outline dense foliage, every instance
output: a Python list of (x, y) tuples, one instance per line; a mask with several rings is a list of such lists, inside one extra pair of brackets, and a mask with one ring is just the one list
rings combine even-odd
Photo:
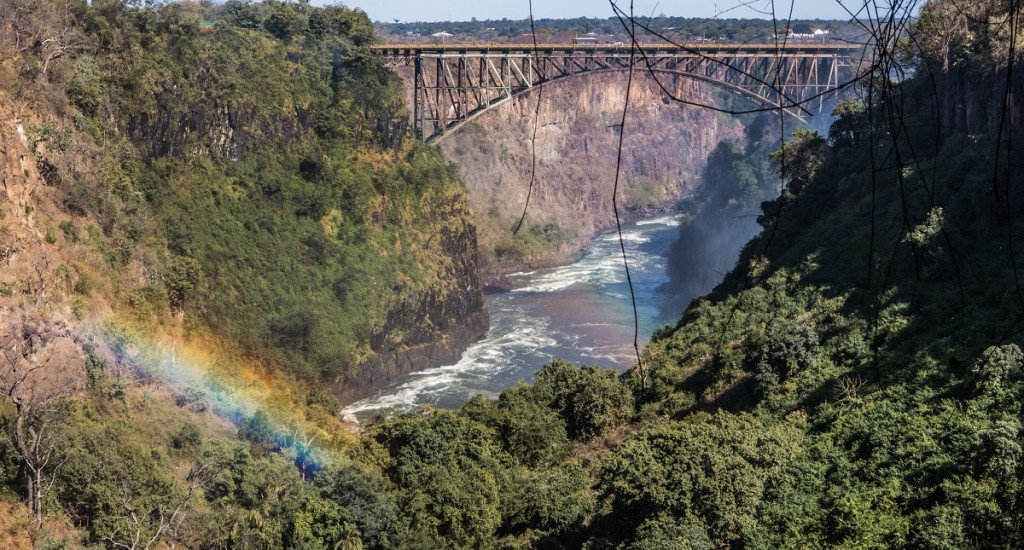
[[(964, 11), (949, 1), (926, 5), (902, 56), (916, 67), (916, 74), (898, 86), (875, 82), (872, 104), (842, 103), (827, 136), (801, 130), (765, 160), (782, 179), (781, 195), (761, 204), (761, 233), (744, 247), (738, 264), (711, 294), (693, 303), (675, 328), (662, 331), (645, 352), (644, 363), (627, 377), (637, 407), (631, 419), (569, 454), (586, 459), (598, 505), (578, 536), (595, 548), (1018, 547), (1021, 543), (1021, 411), (1024, 332), (1018, 263), (1024, 184), (1016, 164), (1022, 153), (1019, 141), (1005, 131), (1021, 120), (1003, 101), (1024, 85), (1018, 72), (1007, 74), (1006, 51), (1019, 13), (1007, 17), (1005, 3), (981, 2)], [(723, 147), (708, 170), (725, 172), (739, 190), (717, 202), (716, 209), (762, 200), (742, 189), (758, 190), (755, 164)], [(511, 389), (497, 403), (505, 402), (524, 389)], [(462, 414), (476, 415), (473, 403)]]
[[(1019, 286), (1013, 255), (1022, 235), (1013, 220), (1020, 219), (1022, 182), (1018, 174), (993, 165), (994, 151), (1019, 159), (1019, 143), (999, 135), (999, 123), (978, 115), (961, 118), (963, 105), (979, 105), (973, 89), (959, 88), (963, 74), (921, 72), (901, 88), (876, 87), (875, 105), (842, 104), (827, 138), (802, 132), (770, 157), (786, 183), (782, 196), (763, 205), (762, 234), (747, 245), (736, 268), (708, 298), (694, 303), (674, 331), (667, 332), (646, 350), (647, 367), (633, 374), (642, 411), (683, 419), (706, 408), (751, 412), (773, 427), (797, 422), (806, 435), (783, 480), (775, 486), (780, 500), (758, 512), (760, 525), (731, 540), (757, 546), (1013, 547), (1020, 544), (1018, 489), (1022, 473), (1015, 458), (1021, 437), (1017, 378), (1022, 367)], [(996, 53), (982, 46), (960, 70), (975, 75)], [(951, 3), (936, 2), (924, 10), (921, 25), (927, 25), (933, 10), (954, 10)], [(996, 71), (987, 77), (1017, 90), (1021, 83)], [(998, 26), (978, 26), (975, 45)], [(928, 48), (916, 62), (938, 68)], [(988, 3), (991, 18), (1005, 21), (995, 3)], [(998, 93), (984, 110), (999, 112)]]
[[(63, 118), (32, 129), (37, 140), (69, 151), (51, 172), (50, 182), (66, 191), (67, 210), (99, 218), (87, 241), (103, 249), (113, 270), (125, 272), (133, 261), (142, 261), (152, 288), (123, 293), (141, 323), (169, 309), (182, 315), (194, 331), (211, 331), (243, 351), (303, 379), (328, 382), (353, 375), (383, 352), (440, 338), (448, 322), (479, 306), (481, 298), (473, 289), (475, 257), (453, 257), (453, 242), (472, 246), (473, 232), (456, 175), (437, 153), (405, 138), (407, 122), (398, 79), (367, 49), (375, 33), (364, 13), (341, 7), (320, 8), (276, 2), (257, 4), (233, 1), (217, 6), (184, 2), (149, 8), (119, 1), (19, 0), (0, 12), (9, 45), (30, 44), (19, 60), (21, 77), (6, 85), (12, 97), (29, 99), (44, 91)], [(54, 58), (48, 48), (53, 35), (66, 42), (66, 53)], [(81, 149), (94, 142), (92, 172), (85, 172)]]
[[(47, 468), (46, 512), (74, 525), (81, 545), (110, 548), (170, 544), (203, 548), (931, 548), (1020, 547), (1024, 477), (1024, 300), (1018, 264), (1024, 184), (1018, 165), (1024, 150), (1011, 131), (1022, 117), (1004, 101), (1024, 88), (1013, 48), (1004, 56), (1005, 4), (978, 1), (962, 22), (968, 32), (938, 24), (955, 3), (939, 0), (926, 6), (911, 35), (930, 38), (899, 54), (918, 70), (898, 87), (879, 79), (868, 103), (842, 103), (827, 137), (804, 130), (757, 162), (726, 145), (708, 169), (736, 184), (704, 207), (710, 212), (740, 211), (761, 199), (767, 164), (780, 176), (782, 194), (761, 204), (761, 232), (743, 248), (738, 264), (710, 294), (692, 303), (676, 327), (660, 331), (639, 366), (626, 375), (554, 361), (541, 368), (533, 385), (518, 384), (494, 399), (475, 397), (458, 411), (423, 410), (370, 424), (357, 442), (312, 465), (300, 433), (282, 435), (260, 414), (227, 424), (187, 395), (170, 400), (156, 385), (132, 385), (91, 348), (84, 350), (85, 390), (37, 418), (60, 418), (61, 437), (50, 441), (57, 468)], [(160, 281), (123, 297), (141, 321), (170, 306), (228, 336), (317, 375), (327, 357), (346, 357), (317, 338), (370, 329), (358, 342), (372, 341), (377, 296), (357, 282), (335, 283), (349, 270), (413, 288), (427, 275), (404, 263), (400, 250), (419, 249), (414, 231), (454, 186), (449, 172), (429, 149), (380, 140), (367, 96), (389, 87), (372, 66), (354, 70), (320, 41), (357, 50), (364, 16), (283, 4), (229, 4), (214, 20), (184, 17), (206, 9), (188, 3), (152, 10), (100, 3), (75, 7), (97, 40), (125, 40), (126, 47), (50, 56), (43, 46), (27, 74), (67, 83), (78, 125), (69, 134), (57, 126), (33, 128), (34, 135), (54, 149), (71, 148), (77, 131), (104, 140), (92, 172), (61, 181), (80, 209), (102, 221), (90, 234), (70, 225), (52, 238), (90, 240), (114, 265), (150, 253)], [(233, 90), (238, 86), (245, 139), (210, 139), (203, 129), (219, 110), (182, 108)], [(8, 491), (25, 491), (25, 461), (7, 440), (0, 442), (0, 479)], [(255, 84), (233, 79), (263, 63), (298, 76)], [(188, 78), (176, 74), (175, 48), (186, 48), (202, 61)], [(241, 40), (252, 63), (223, 60), (220, 40)], [(318, 19), (333, 12), (362, 23), (335, 36)], [(31, 343), (52, 328), (28, 325), (3, 337)], [(338, 320), (319, 303), (327, 287), (339, 312), (367, 317)], [(46, 365), (43, 348), (6, 361)], [(18, 417), (21, 408), (6, 404), (4, 431)], [(155, 54), (130, 46), (159, 38)], [(303, 293), (314, 295), (310, 308), (295, 310)], [(47, 88), (27, 78), (24, 93)], [(155, 81), (157, 93), (132, 95)]]

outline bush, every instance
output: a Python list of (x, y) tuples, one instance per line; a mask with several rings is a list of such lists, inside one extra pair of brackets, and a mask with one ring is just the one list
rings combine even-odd
[[(785, 425), (768, 426), (746, 415), (717, 413), (713, 415), (696, 415), (683, 422), (673, 422), (636, 433), (615, 449), (602, 465), (599, 481), (600, 490), (611, 497), (613, 516), (624, 528), (619, 532), (626, 533), (646, 523), (649, 533), (637, 532), (642, 539), (685, 536), (695, 541), (710, 540), (716, 547), (736, 543), (756, 526), (760, 508), (767, 505), (763, 500), (773, 484), (785, 478), (785, 467), (800, 446), (801, 433)], [(663, 527), (668, 516), (686, 528), (665, 534)]]
[(186, 452), (194, 451), (198, 449), (202, 442), (202, 435), (197, 426), (191, 422), (186, 422), (177, 433), (173, 435), (170, 441), (171, 447), (176, 450)]
[(363, 440), (361, 452), (376, 457), (385, 476), (401, 490), (400, 503), (405, 526), (413, 547), (489, 547), (494, 545), (494, 537), (501, 520), (499, 486), (501, 475), (500, 452), (483, 426), (454, 412), (434, 411), (423, 414), (405, 415), (372, 427)]
[(615, 370), (586, 366), (578, 370), (570, 364), (560, 359), (546, 365), (537, 373), (534, 392), (538, 401), (558, 412), (565, 423), (569, 436), (574, 439), (586, 439), (604, 434), (608, 430), (629, 418), (633, 412), (633, 397), (628, 387), (620, 381)]
[(765, 332), (753, 346), (750, 356), (760, 390), (765, 394), (769, 393), (798, 373), (813, 366), (819, 349), (819, 335), (812, 327), (793, 323), (787, 320), (780, 320), (771, 322)]

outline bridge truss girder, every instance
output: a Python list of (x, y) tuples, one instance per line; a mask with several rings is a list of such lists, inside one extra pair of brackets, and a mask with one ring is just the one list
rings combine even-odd
[[(538, 86), (568, 77), (599, 72), (629, 70), (631, 57), (628, 52), (549, 51), (544, 52), (406, 51), (386, 54), (386, 62), (392, 66), (414, 65), (413, 118), (414, 129), (423, 140), (434, 141), (490, 109)], [(843, 80), (853, 65), (848, 56), (830, 52), (786, 52), (782, 55), (767, 51), (735, 52), (712, 56), (677, 52), (652, 52), (634, 58), (634, 70), (676, 74), (699, 79), (746, 97), (764, 106), (781, 109), (801, 119), (806, 115), (821, 111), (828, 97), (837, 97)]]

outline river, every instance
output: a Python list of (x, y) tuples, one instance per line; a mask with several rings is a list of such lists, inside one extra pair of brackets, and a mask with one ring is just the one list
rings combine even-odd
[[(544, 363), (560, 358), (579, 364), (596, 365), (624, 370), (635, 363), (633, 311), (617, 233), (611, 232), (595, 237), (579, 260), (568, 265), (509, 275), (512, 291), (486, 295), (491, 327), (485, 336), (466, 350), (458, 363), (413, 373), (397, 379), (375, 394), (354, 403), (342, 412), (349, 421), (365, 421), (378, 415), (407, 411), (426, 404), (444, 408), (458, 408), (475, 394), (495, 396), (520, 380), (529, 382)], [(678, 236), (680, 216), (662, 216), (625, 225), (622, 233), (635, 290), (642, 346), (658, 326), (678, 320), (662, 318), (662, 297), (657, 288), (668, 280), (665, 265), (668, 248)]]

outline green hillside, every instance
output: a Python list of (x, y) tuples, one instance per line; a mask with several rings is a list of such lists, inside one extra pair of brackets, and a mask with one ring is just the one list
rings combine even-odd
[[(49, 44), (13, 59), (19, 78), (7, 82), (8, 95), (52, 114), (29, 128), (33, 141), (48, 146), (48, 183), (64, 191), (64, 210), (79, 217), (68, 222), (79, 228), (94, 214), (99, 233), (81, 237), (102, 250), (115, 274), (123, 274), (133, 262), (141, 263), (153, 285), (136, 290), (119, 280), (113, 291), (126, 297), (140, 319), (167, 309), (182, 314), (190, 330), (209, 330), (297, 376), (321, 381), (342, 378), (373, 361), (375, 353), (436, 338), (446, 326), (412, 325), (401, 309), (418, 307), (424, 294), (461, 314), (480, 306), (481, 297), (456, 287), (473, 277), (474, 258), (454, 258), (439, 235), (472, 239), (460, 183), (437, 154), (406, 138), (406, 122), (398, 81), (367, 49), (374, 31), (364, 14), (343, 8), (316, 9), (279, 3), (212, 6), (177, 2), (158, 9), (136, 8), (117, 2), (40, 2), (38, 13), (12, 13), (9, 40), (26, 40), (64, 31), (68, 54), (57, 56)], [(451, 318), (439, 310), (430, 319)]]
[[(691, 304), (677, 325), (658, 332), (639, 366), (626, 374), (556, 361), (539, 368), (534, 385), (517, 384), (493, 400), (477, 396), (458, 411), (426, 409), (373, 423), (357, 436), (343, 433), (329, 386), (392, 350), (429, 341), (478, 305), (479, 288), (456, 282), (475, 269), (475, 239), (459, 184), (434, 150), (408, 140), (395, 82), (363, 49), (372, 30), (361, 12), (282, 3), (174, 4), (153, 8), (120, 4), (20, 0), (0, 6), (4, 52), (1, 120), (21, 116), (26, 137), (3, 125), (4, 190), (0, 284), (0, 388), (5, 392), (0, 450), (0, 536), (16, 548), (622, 548), (1014, 548), (1022, 546), (1024, 346), (1024, 187), (1018, 94), (1024, 89), (1018, 44), (1020, 5), (930, 1), (906, 32), (881, 43), (866, 102), (843, 102), (827, 136), (801, 130), (766, 159), (744, 159), (735, 147), (718, 150), (709, 169), (736, 176), (734, 198), (709, 198), (709, 212), (745, 212), (768, 186), (767, 161), (783, 187), (782, 195), (761, 204), (760, 230), (721, 285)], [(211, 364), (199, 386), (172, 377), (186, 363)], [(77, 36), (60, 53), (39, 36)], [(70, 16), (77, 34), (50, 33)], [(768, 147), (755, 132), (746, 153)], [(19, 163), (22, 150), (38, 155), (35, 165)], [(692, 260), (682, 241), (673, 258)]]

